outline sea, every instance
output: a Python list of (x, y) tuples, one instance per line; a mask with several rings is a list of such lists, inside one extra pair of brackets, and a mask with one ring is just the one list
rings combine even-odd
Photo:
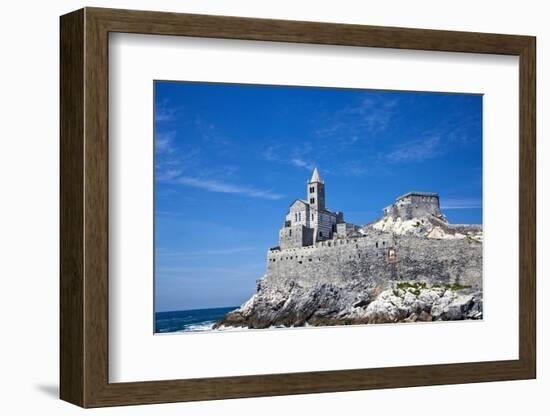
[(230, 311), (237, 309), (238, 306), (226, 307), (188, 310), (164, 312), (159, 312), (155, 313), (155, 333), (191, 332), (199, 332), (210, 331), (215, 322), (221, 319)]

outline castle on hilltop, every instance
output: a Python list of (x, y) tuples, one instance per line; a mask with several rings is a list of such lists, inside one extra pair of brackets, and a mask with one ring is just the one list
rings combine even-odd
[[(449, 295), (458, 289), (482, 291), (483, 255), (482, 224), (449, 224), (440, 209), (438, 193), (411, 192), (398, 197), (392, 205), (385, 207), (380, 218), (368, 224), (360, 226), (344, 222), (344, 213), (327, 209), (325, 205), (325, 185), (316, 168), (307, 184), (307, 199), (297, 199), (290, 206), (279, 234), (279, 246), (268, 248), (265, 274), (256, 281), (256, 293), (238, 309), (228, 313), (216, 326), (247, 326), (251, 328), (265, 328), (274, 326), (332, 325), (339, 324), (370, 323), (370, 317), (365, 321), (365, 316), (385, 316), (382, 320), (373, 322), (397, 322), (435, 319), (446, 308), (451, 312), (445, 317), (436, 319), (480, 319), (482, 310), (482, 300), (466, 292), (469, 297), (457, 297)], [(430, 303), (429, 313), (420, 308), (421, 291), (427, 288), (436, 291), (424, 298)], [(381, 302), (374, 308), (370, 307), (380, 296)]]
[[(311, 246), (323, 241), (359, 235), (359, 226), (345, 222), (343, 213), (339, 211), (332, 211), (326, 208), (325, 201), (325, 182), (321, 179), (318, 169), (315, 168), (311, 178), (307, 183), (307, 199), (297, 199), (290, 206), (284, 222), (283, 228), (279, 229), (279, 246), (281, 250)], [(410, 192), (397, 198), (395, 203), (383, 209), (386, 217), (400, 217), (404, 220), (430, 215), (440, 219), (445, 220), (440, 210), (439, 197), (438, 193), (416, 192)]]
[(300, 287), (347, 282), (356, 279), (368, 281), (375, 285), (386, 285), (389, 281), (415, 280), (449, 284), (456, 282), (477, 287), (481, 285), (482, 242), (478, 237), (482, 231), (481, 225), (449, 224), (440, 210), (439, 195), (435, 193), (411, 192), (398, 197), (394, 203), (384, 208), (381, 217), (369, 224), (361, 226), (345, 222), (343, 213), (327, 209), (325, 205), (325, 185), (316, 168), (307, 184), (307, 199), (297, 199), (290, 205), (282, 227), (279, 231), (279, 245), (267, 250), (267, 269), (264, 278), (258, 281), (258, 290), (265, 284), (281, 285), (285, 282), (299, 282)]

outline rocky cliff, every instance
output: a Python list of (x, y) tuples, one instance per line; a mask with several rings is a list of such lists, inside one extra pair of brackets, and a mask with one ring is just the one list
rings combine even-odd
[(381, 290), (376, 288), (344, 287), (328, 284), (321, 284), (306, 290), (297, 283), (282, 287), (266, 285), (248, 301), (236, 310), (229, 313), (214, 328), (226, 326), (256, 328), (340, 325), (452, 320), (481, 319), (483, 311), (482, 291), (457, 285), (437, 285), (431, 286), (406, 282), (396, 285), (391, 289)]
[(379, 219), (372, 223), (358, 230), (364, 233), (371, 229), (375, 229), (384, 232), (388, 232), (397, 235), (411, 235), (428, 238), (437, 239), (455, 239), (470, 238), (478, 241), (482, 241), (482, 229), (481, 225), (460, 224), (449, 224), (446, 220), (444, 216), (425, 215), (425, 216), (408, 219), (399, 216), (385, 215)]

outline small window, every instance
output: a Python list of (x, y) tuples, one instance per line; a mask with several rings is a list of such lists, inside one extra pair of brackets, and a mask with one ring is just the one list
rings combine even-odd
[(292, 230), (289, 230), (289, 236), (292, 236)]
[(313, 204), (315, 203), (315, 198), (310, 198), (310, 203)]
[(311, 214), (311, 220), (314, 221), (314, 214)]
[(310, 193), (314, 193), (315, 192), (315, 188), (314, 187), (310, 187), (309, 190)]
[(377, 241), (376, 243), (376, 248), (380, 247), (379, 246), (379, 244)]
[(320, 230), (319, 235), (319, 237), (323, 237), (323, 234)]

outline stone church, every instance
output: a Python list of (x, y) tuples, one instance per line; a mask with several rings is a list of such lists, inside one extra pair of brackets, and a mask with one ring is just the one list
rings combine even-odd
[(317, 242), (332, 239), (336, 233), (344, 233), (351, 228), (356, 228), (345, 223), (342, 212), (335, 212), (326, 208), (325, 203), (325, 185), (319, 174), (318, 169), (315, 168), (311, 178), (307, 184), (307, 199), (297, 199), (290, 205), (289, 210), (285, 218), (284, 226), (279, 232), (279, 247), (282, 249), (303, 247), (312, 245)]

